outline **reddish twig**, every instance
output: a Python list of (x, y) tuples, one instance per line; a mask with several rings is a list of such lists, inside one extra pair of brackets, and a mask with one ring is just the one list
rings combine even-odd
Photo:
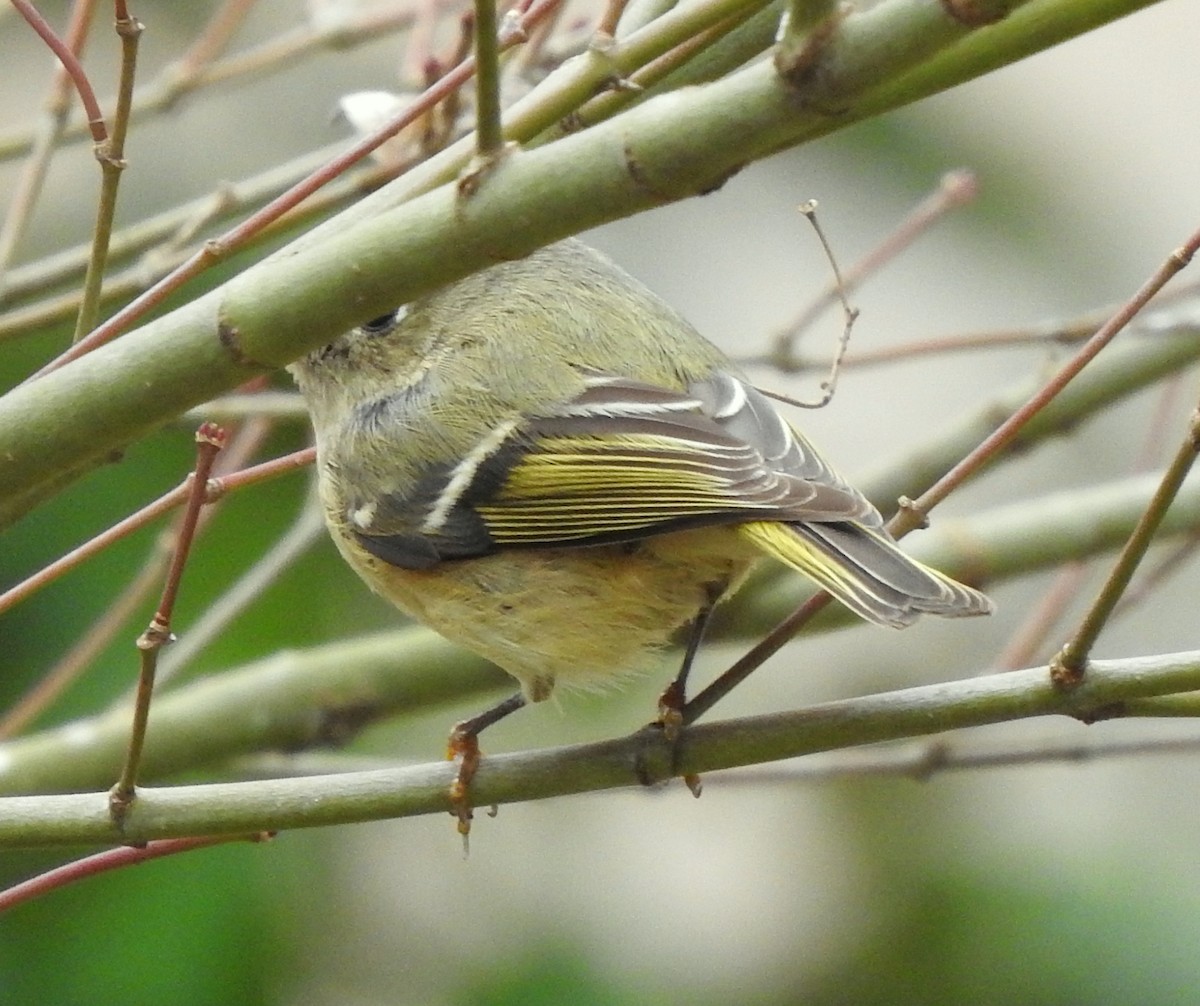
[(1034, 662), (1051, 632), (1058, 626), (1069, 602), (1077, 596), (1087, 574), (1089, 566), (1081, 561), (1072, 561), (1059, 570), (1052, 582), (1026, 616), (1022, 624), (1011, 634), (1005, 646), (992, 663), (989, 672), (1014, 671), (1029, 666)]
[(95, 143), (103, 143), (107, 138), (107, 132), (101, 108), (85, 72), (70, 44), (62, 40), (28, 0), (11, 0), (12, 4), (54, 53), (71, 79), (84, 107), (90, 132)]
[(1024, 426), (1068, 385), (1156, 295), (1166, 283), (1186, 266), (1200, 246), (1200, 229), (1192, 234), (1114, 314), (1040, 390), (1006, 420), (974, 450), (916, 500), (901, 508), (891, 524), (892, 532), (901, 535), (923, 524), (930, 510), (1009, 446)]
[[(0, 718), (0, 740), (15, 736), (55, 701), (60, 694), (81, 675), (113, 640), (164, 576), (179, 533), (177, 522), (158, 537), (141, 569), (60, 660), (25, 692)], [(258, 418), (245, 423), (222, 452), (214, 469), (229, 471), (239, 469), (254, 455), (272, 426), (269, 420)], [(202, 512), (197, 528), (198, 535), (216, 510), (210, 505)], [(213, 492), (210, 478), (207, 500), (211, 505), (223, 496)], [(183, 500), (191, 483), (190, 477), (180, 488), (184, 491)]]
[(153, 841), (139, 847), (121, 847), (104, 851), (52, 869), (0, 892), (0, 913), (28, 902), (73, 883), (110, 871), (206, 847), (238, 841), (265, 841), (272, 837), (272, 833), (260, 832), (248, 835), (211, 836)]
[(154, 586), (161, 582), (166, 560), (146, 563), (119, 595), (111, 602), (103, 617), (91, 627), (52, 668), (35, 681), (4, 713), (0, 721), (0, 740), (6, 740), (17, 735), (40, 716), (99, 656), (121, 626), (134, 615)]
[(192, 476), (157, 499), (40, 570), (0, 595), (0, 614), (13, 607), (94, 555), (182, 503), (187, 498), (192, 480)]
[(221, 54), (258, 0), (225, 0), (196, 37), (185, 54), (170, 68), (177, 86), (182, 86), (183, 82), (194, 79)]
[[(8, 210), (0, 227), (0, 292), (8, 287), (8, 267), (25, 232), (42, 191), (53, 152), (63, 135), (71, 106), (72, 77), (60, 61), (55, 69), (45, 106), (46, 117), (35, 133), (29, 155), (12, 187)], [(82, 53), (92, 21), (96, 0), (81, 0), (73, 5), (71, 19), (67, 29), (65, 46), (75, 57), (76, 65)]]
[(235, 490), (245, 488), (307, 466), (315, 460), (315, 448), (310, 447), (251, 467), (235, 473), (213, 480), (210, 489), (210, 498)]
[[(185, 481), (159, 498), (0, 595), (0, 614), (16, 605), (95, 554), (184, 502), (189, 496), (194, 477), (190, 475)], [(309, 448), (209, 481), (206, 492), (206, 502), (212, 502), (227, 492), (259, 483), (311, 464), (315, 457), (315, 449)]]

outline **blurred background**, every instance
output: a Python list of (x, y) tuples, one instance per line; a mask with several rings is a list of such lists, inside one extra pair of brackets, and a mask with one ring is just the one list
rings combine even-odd
[[(0, 916), (0, 1003), (216, 1004), (783, 1003), (827, 1004), (1195, 1003), (1200, 982), (1200, 869), (1196, 858), (1198, 757), (1170, 753), (896, 778), (805, 779), (783, 768), (710, 777), (699, 801), (680, 785), (511, 806), (477, 821), (466, 861), (449, 818), (434, 817), (282, 835), (267, 845), (221, 847), (103, 876)], [(753, 355), (829, 281), (828, 264), (795, 206), (812, 197), (843, 266), (873, 247), (951, 168), (972, 168), (982, 188), (977, 202), (951, 216), (856, 294), (855, 350), (1070, 318), (1127, 297), (1200, 222), (1198, 4), (1168, 1), (974, 83), (747, 169), (711, 196), (633, 218), (587, 235), (734, 355)], [(347, 135), (333, 119), (338, 98), (349, 91), (395, 88), (403, 42), (394, 35), (343, 50), (324, 49), (281, 72), (210, 89), (133, 129), (120, 218), (128, 222)], [(720, 706), (726, 718), (984, 672), (1050, 580), (1039, 575), (992, 590), (1001, 611), (987, 622), (922, 622), (900, 636), (866, 626), (793, 644)], [(831, 407), (793, 417), (851, 478), (914, 446), (1001, 388), (1047, 371), (1054, 358), (1044, 347), (915, 358), (890, 367), (847, 369)], [(366, 592), (323, 539), (198, 660), (213, 673), (270, 653), (397, 624), (397, 615)], [(8, 585), (178, 481), (191, 464), (191, 430), (181, 426), (155, 437), (12, 529), (0, 541), (0, 581)], [(1156, 396), (1144, 395), (976, 483), (945, 505), (950, 516), (1128, 472), (1142, 449)], [(141, 563), (154, 531), (125, 542), (0, 620), (0, 699), (11, 701), (70, 643), (63, 626), (88, 624)], [(179, 633), (293, 518), (305, 499), (303, 475), (231, 497), (196, 550), (177, 615)], [(487, 733), (488, 750), (509, 751), (625, 734), (649, 719), (662, 681), (643, 680), (617, 694), (571, 697), (526, 711)], [(96, 169), (85, 143), (57, 159), (21, 259), (87, 240), (94, 212)], [(1190, 567), (1102, 637), (1100, 657), (1195, 648), (1196, 569)], [(43, 99), (50, 59), (11, 12), (0, 23), (6, 68), (0, 130), (19, 128)], [(374, 726), (353, 742), (356, 754), (423, 761), (439, 757), (448, 725), (487, 703)], [(1027, 721), (974, 732), (969, 740), (1039, 745), (1181, 733), (1180, 724)], [(103, 706), (133, 683), (133, 640), (149, 608), (42, 722), (60, 722)], [(216, 4), (141, 5), (143, 75), (174, 60)], [(6, 388), (63, 345), (62, 328), (0, 347)], [(302, 4), (258, 4), (234, 45), (248, 46), (307, 18)], [(62, 853), (0, 853), (4, 887), (64, 858)], [(98, 32), (87, 62), (98, 80), (111, 81), (115, 42)], [(805, 353), (831, 353), (842, 324), (833, 314), (804, 338)], [(813, 398), (817, 379), (758, 371), (764, 385)], [(699, 677), (712, 677), (738, 651), (716, 645), (704, 651)], [(294, 424), (273, 435), (273, 453), (301, 447), (307, 432)], [(1187, 382), (1164, 439), (1172, 450), (1192, 392)], [(18, 161), (0, 165), (0, 185), (11, 191)], [(44, 14), (61, 26), (65, 5), (45, 3)], [(1075, 602), (1090, 600), (1103, 563)]]

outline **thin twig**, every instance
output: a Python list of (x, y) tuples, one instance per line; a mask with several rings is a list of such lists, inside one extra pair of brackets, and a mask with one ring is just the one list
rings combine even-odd
[[(558, 30), (566, 5), (560, 5), (547, 17), (531, 29), (527, 42), (517, 51), (508, 68), (517, 79), (527, 79), (539, 69), (547, 58), (547, 48), (551, 40), (557, 37)], [(561, 59), (550, 59), (554, 65), (561, 65)]]
[[(414, 4), (414, 17), (405, 42), (405, 49), (400, 71), (400, 79), (407, 86), (420, 82), (427, 86), (429, 82), (425, 71), (432, 54), (440, 10), (438, 0), (418, 0)], [(474, 24), (474, 14), (468, 10), (460, 20), (460, 26), (465, 22)]]
[(324, 519), (312, 500), (305, 500), (295, 520), (266, 553), (248, 569), (198, 618), (193, 622), (186, 635), (165, 654), (159, 665), (158, 680), (160, 688), (177, 675), (239, 615), (252, 603), (261, 597), (266, 588), (308, 551), (324, 532)]
[(825, 407), (835, 396), (838, 377), (850, 342), (852, 331), (860, 312), (849, 304), (847, 289), (832, 248), (817, 218), (817, 200), (810, 200), (799, 207), (800, 211), (808, 219), (818, 238), (834, 276), (834, 292), (841, 305), (843, 313), (843, 330), (828, 369), (828, 376), (820, 382), (821, 396), (813, 402), (807, 402), (772, 391), (763, 392), (770, 397), (803, 409), (816, 409)]
[[(1108, 315), (1095, 320), (1087, 317), (1066, 323), (1031, 328), (1001, 329), (914, 340), (896, 345), (864, 349), (860, 347), (848, 353), (844, 363), (845, 369), (860, 369), (905, 361), (925, 356), (938, 356), (982, 349), (1001, 349), (1022, 346), (1051, 347), (1071, 345), (1088, 339)], [(796, 373), (825, 367), (824, 360), (800, 354), (795, 354), (790, 358), (788, 372)], [(758, 353), (736, 356), (737, 361), (746, 366), (760, 366), (777, 367), (778, 361), (774, 353)]]
[[(1082, 686), (1067, 693), (1052, 686), (1042, 668), (958, 680), (819, 704), (797, 710), (693, 726), (671, 745), (654, 729), (603, 742), (486, 757), (471, 785), (480, 806), (633, 786), (641, 779), (666, 779), (682, 773), (704, 773), (882, 741), (938, 735), (950, 730), (1048, 716), (1061, 716), (1084, 722), (1123, 715), (1156, 696), (1168, 696), (1200, 688), (1200, 653), (1191, 652), (1097, 661)], [(134, 842), (186, 835), (219, 834), (320, 826), (448, 812), (448, 788), (457, 768), (445, 760), (410, 767), (313, 778), (160, 787), (143, 789), (120, 829), (97, 813), (95, 793), (0, 798), (0, 847), (111, 841)]]
[(218, 423), (257, 417), (291, 421), (308, 421), (309, 413), (300, 393), (281, 390), (265, 390), (252, 393), (237, 392), (214, 399), (183, 414), (179, 419), (183, 424), (192, 425), (207, 417)]
[(213, 464), (227, 437), (221, 428), (211, 424), (203, 424), (196, 433), (197, 455), (188, 502), (176, 540), (174, 554), (166, 578), (161, 601), (147, 628), (137, 640), (140, 662), (138, 685), (126, 759), (117, 782), (110, 793), (109, 806), (111, 815), (119, 822), (134, 799), (138, 772), (144, 743), (155, 676), (158, 652), (171, 640), (171, 621), (175, 604), (202, 507), (206, 500), (206, 489)]
[(1004, 647), (994, 660), (988, 672), (1002, 672), (1027, 666), (1036, 659), (1050, 633), (1060, 622), (1068, 603), (1077, 596), (1088, 571), (1088, 565), (1080, 561), (1071, 561), (1058, 571), (1051, 583), (1028, 613), (1023, 622), (1011, 635)]
[(11, 0), (12, 4), (54, 53), (70, 77), (85, 109), (88, 128), (95, 143), (103, 143), (107, 138), (107, 132), (100, 106), (85, 72), (70, 44), (61, 39), (28, 0)]
[[(530, 140), (595, 92), (614, 71), (606, 61), (574, 64), (559, 85), (552, 89), (552, 99), (518, 103), (509, 113), (506, 135), (518, 141)], [(655, 24), (614, 49), (619, 55), (619, 65), (629, 70), (687, 40), (717, 16), (739, 8), (734, 0), (700, 4), (697, 11), (688, 8), (681, 14), (673, 11), (663, 24)], [(13, 272), (10, 282), (12, 294), (24, 293), (69, 275), (82, 266), (83, 256), (78, 248)], [(291, 166), (256, 177), (232, 187), (237, 200), (235, 211), (276, 191), (277, 179), (285, 176), (287, 185), (324, 162), (329, 155), (307, 155)], [(129, 254), (172, 231), (196, 210), (182, 207), (159, 215), (114, 236), (114, 254)], [(74, 306), (70, 294), (30, 309), (0, 317), (0, 337), (47, 325), (67, 316)], [(338, 186), (338, 199), (310, 199), (299, 211), (306, 217), (323, 213), (352, 195), (376, 186), (382, 176), (396, 173), (378, 167), (359, 182)], [(144, 277), (132, 272), (111, 280), (105, 290), (105, 299), (129, 296), (146, 288)], [(449, 152), (439, 169), (438, 183), (454, 178), (470, 155), (470, 150)], [(533, 36), (558, 13), (557, 6), (535, 23), (525, 20)], [(439, 105), (447, 110), (457, 91)], [(299, 220), (296, 210), (287, 219)], [(731, 21), (727, 15), (718, 27)], [(303, 162), (304, 171), (295, 170)]]
[(213, 480), (213, 484), (210, 489), (210, 497), (254, 485), (283, 475), (312, 464), (315, 459), (315, 448), (309, 447)]
[(76, 342), (94, 327), (99, 314), (101, 291), (116, 208), (120, 180), (126, 165), (124, 155), (136, 69), (139, 40), (144, 26), (123, 11), (124, 3), (118, 3), (120, 10), (115, 23), (116, 31), (121, 41), (121, 62), (117, 104), (114, 113), (111, 140), (96, 145), (95, 154), (102, 170), (102, 181), (93, 234), (93, 243), (83, 286), (80, 308), (73, 337)]
[(1150, 568), (1136, 585), (1127, 591), (1114, 611), (1114, 617), (1121, 617), (1130, 609), (1140, 604), (1163, 582), (1176, 573), (1188, 562), (1193, 559), (1200, 546), (1200, 536), (1193, 535), (1175, 548), (1159, 562)]
[[(58, 61), (51, 83), (42, 121), (36, 129), (29, 155), (13, 188), (8, 211), (0, 228), (0, 292), (6, 288), (8, 267), (25, 232), (41, 193), (49, 167), (51, 156), (64, 132), (71, 107), (72, 77), (66, 66)], [(81, 0), (73, 5), (70, 23), (66, 33), (65, 47), (78, 59), (82, 54), (94, 13), (96, 0)]]
[(1149, 302), (1168, 281), (1186, 266), (1200, 246), (1200, 230), (1194, 232), (1077, 352), (1044, 386), (1006, 420), (974, 450), (916, 500), (903, 507), (893, 520), (891, 529), (898, 537), (921, 525), (931, 509), (1010, 445), (1022, 428), (1069, 384)]
[[(326, 161), (328, 155), (308, 155), (296, 162), (247, 181), (248, 189), (223, 186), (213, 194), (135, 225), (114, 237), (110, 258), (127, 257), (166, 237), (167, 241), (148, 251), (138, 263), (108, 278), (101, 291), (102, 304), (141, 292), (196, 253), (195, 246), (175, 249), (178, 239), (211, 219), (230, 217), (248, 205), (259, 204), (296, 180), (296, 168), (303, 164), (305, 172)], [(376, 165), (334, 183), (246, 242), (245, 248), (272, 237), (276, 228), (298, 226), (302, 221), (320, 216), (356, 198), (397, 174), (396, 166)], [(77, 311), (81, 298), (78, 291), (70, 291), (0, 315), (0, 339), (24, 334), (66, 319)], [(76, 248), (12, 272), (10, 290), (14, 295), (69, 278), (86, 267), (87, 252)]]
[[(413, 22), (413, 10), (400, 8), (318, 26), (301, 25), (292, 30), (268, 39), (260, 45), (212, 63), (189, 67), (185, 55), (182, 70), (179, 63), (167, 65), (156, 79), (147, 84), (135, 97), (132, 114), (135, 121), (170, 111), (186, 96), (201, 89), (295, 65), (297, 61), (330, 49), (344, 50), (359, 45), (376, 43), (384, 34), (401, 31)], [(33, 136), (28, 126), (0, 134), (0, 159), (18, 156), (30, 149)], [(86, 125), (71, 121), (66, 128), (63, 139), (74, 140), (87, 135)]]
[(178, 93), (187, 86), (187, 82), (195, 80), (227, 47), (232, 38), (258, 0), (225, 0), (193, 40), (190, 47), (180, 59), (168, 67), (164, 74), (170, 76)]
[[(1158, 723), (1153, 732), (1141, 737), (1099, 737), (1081, 741), (1052, 737), (1031, 741), (1025, 738), (1014, 741), (980, 741), (949, 734), (918, 741), (901, 741), (806, 755), (792, 760), (721, 771), (705, 776), (705, 790), (766, 785), (776, 786), (836, 782), (847, 779), (904, 778), (924, 783), (946, 772), (1061, 763), (1079, 764), (1135, 756), (1163, 756), (1200, 751), (1200, 735), (1192, 728), (1176, 736), (1164, 735)], [(298, 778), (390, 769), (418, 764), (415, 760), (327, 751), (308, 751), (291, 754), (267, 753), (235, 759), (232, 763), (240, 779)]]
[(0, 595), (0, 614), (13, 607), (56, 580), (85, 560), (182, 503), (187, 499), (190, 490), (191, 476), (185, 481), (142, 508), (36, 572)]
[[(0, 717), (0, 740), (14, 736), (45, 711), (92, 663), (113, 640), (163, 578), (178, 540), (179, 524), (177, 520), (171, 527), (158, 536), (147, 558), (133, 578), (60, 660), (48, 671)], [(247, 423), (235, 433), (216, 461), (214, 473), (235, 471), (243, 466), (258, 449), (273, 424), (258, 418)], [(198, 536), (216, 513), (216, 506), (208, 506), (202, 512), (195, 531)], [(209, 502), (216, 503), (223, 497), (210, 493)]]
[(1159, 526), (1200, 452), (1200, 405), (1189, 418), (1187, 431), (1155, 494), (1122, 550), (1113, 568), (1075, 634), (1051, 661), (1051, 673), (1054, 680), (1062, 686), (1075, 686), (1082, 680), (1091, 649), (1127, 588), (1152, 541)]
[[(154, 501), (39, 571), (0, 595), (0, 614), (16, 605), (95, 554), (189, 499), (193, 479), (190, 475), (186, 480)], [(206, 500), (212, 502), (228, 492), (271, 479), (311, 464), (315, 456), (314, 448), (306, 449), (209, 481)]]
[(616, 35), (618, 25), (629, 0), (606, 0), (601, 14), (594, 29), (593, 45), (605, 46), (611, 44)]
[(213, 836), (159, 840), (135, 847), (124, 846), (108, 850), (62, 865), (0, 892), (0, 913), (36, 899), (73, 883), (110, 871), (193, 850), (236, 841), (264, 841), (271, 837), (270, 833), (259, 832), (246, 835)]
[(161, 583), (170, 553), (164, 549), (143, 565), (134, 577), (108, 606), (105, 612), (53, 667), (43, 674), (5, 711), (0, 721), (0, 740), (7, 740), (18, 735), (48, 709), (93, 663), (110, 643), (117, 632), (140, 608), (154, 587)]
[(743, 787), (749, 785), (788, 785), (862, 778), (901, 777), (923, 782), (945, 772), (1049, 764), (1057, 762), (1083, 763), (1116, 757), (1165, 755), (1194, 752), (1200, 748), (1200, 737), (1193, 732), (1185, 736), (1165, 737), (1156, 732), (1153, 736), (1134, 738), (1107, 738), (1084, 741), (1051, 740), (992, 743), (957, 742), (945, 737), (915, 743), (906, 742), (860, 750), (854, 749), (815, 755), (781, 764), (753, 766), (705, 777), (706, 790), (710, 780), (718, 785)]
[(504, 143), (501, 120), (500, 73), (496, 0), (474, 0), (475, 21), (476, 153), (483, 160), (493, 160), (501, 151)]
[(840, 291), (851, 293), (889, 262), (913, 245), (915, 241), (952, 210), (969, 204), (978, 195), (978, 184), (974, 173), (964, 168), (943, 174), (935, 190), (925, 197), (883, 241), (849, 269), (844, 277), (836, 277), (821, 294), (790, 323), (774, 337), (774, 348), (769, 361), (784, 372), (796, 371), (798, 364), (793, 354), (795, 341), (815, 320), (819, 315), (838, 299)]
[[(1089, 566), (1081, 561), (1072, 561), (1060, 571), (1037, 604), (1014, 633), (994, 663), (994, 670), (1009, 670), (1031, 664), (1053, 630), (1060, 622), (1069, 601), (1075, 598), (1086, 576)], [(1154, 415), (1147, 425), (1147, 432), (1131, 470), (1132, 474), (1149, 471), (1157, 465), (1164, 432), (1172, 411), (1180, 382), (1177, 374), (1159, 395)], [(1136, 600), (1146, 597), (1158, 576), (1165, 576), (1172, 567), (1164, 563), (1164, 568), (1159, 568), (1140, 585), (1137, 598), (1127, 590), (1113, 616), (1128, 610)], [(1176, 552), (1176, 559), (1181, 559), (1187, 548)]]
[(693, 723), (719, 702), (759, 667), (783, 648), (796, 634), (804, 626), (832, 601), (832, 595), (819, 592), (787, 616), (763, 638), (716, 679), (688, 701), (682, 713), (685, 724)]
[[(645, 90), (664, 78), (764, 8), (770, 0), (706, 0), (700, 3), (679, 5), (655, 20), (604, 48), (590, 47), (591, 58), (563, 66), (562, 93), (584, 93), (585, 101), (568, 114), (565, 110), (554, 116), (555, 126), (544, 131), (533, 145), (546, 142), (610, 118), (644, 94)], [(538, 132), (520, 129), (526, 117), (540, 116), (538, 108), (516, 106), (510, 109), (508, 135), (513, 136)]]

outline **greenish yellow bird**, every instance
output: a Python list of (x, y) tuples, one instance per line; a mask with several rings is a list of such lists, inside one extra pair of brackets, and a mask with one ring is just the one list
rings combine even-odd
[[(905, 627), (923, 613), (963, 617), (993, 610), (986, 596), (908, 557), (889, 535), (875, 506), (845, 481), (723, 354), (671, 308), (604, 257), (572, 240), (481, 272), (349, 332), (289, 367), (306, 399), (315, 429), (321, 501), (339, 552), (373, 589), (415, 619), (499, 665), (520, 682), (520, 694), (455, 729), (469, 747), (479, 730), (529, 701), (544, 701), (560, 686), (589, 688), (656, 666), (681, 627), (694, 626), (697, 639), (711, 606), (737, 589), (757, 563), (768, 558), (800, 570), (859, 616), (879, 625)], [(464, 758), (463, 787), (474, 769)]]

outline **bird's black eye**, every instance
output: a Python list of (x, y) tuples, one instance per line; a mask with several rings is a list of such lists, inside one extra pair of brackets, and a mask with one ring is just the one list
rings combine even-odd
[(373, 319), (359, 326), (360, 331), (368, 335), (376, 335), (383, 334), (391, 330), (395, 325), (398, 319), (399, 310), (394, 310), (386, 314)]

